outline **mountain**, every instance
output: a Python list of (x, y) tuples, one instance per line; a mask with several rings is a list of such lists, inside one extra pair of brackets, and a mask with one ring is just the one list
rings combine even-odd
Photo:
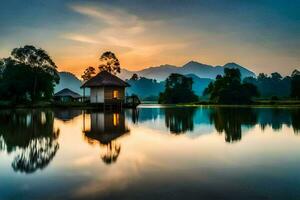
[(127, 83), (131, 84), (129, 85), (131, 86), (126, 89), (126, 95), (130, 95), (134, 94), (138, 95), (140, 99), (145, 99), (146, 97), (157, 96), (155, 97), (159, 96), (159, 93), (165, 90), (165, 82), (158, 82), (155, 80), (142, 77), (140, 79), (136, 80), (127, 80)]
[[(126, 94), (129, 95), (135, 94), (137, 95), (142, 99), (144, 99), (148, 97), (154, 96), (158, 97), (160, 92), (163, 92), (165, 88), (165, 81), (158, 82), (155, 80), (142, 77), (140, 79), (136, 80), (127, 80), (127, 81), (131, 86), (126, 89)], [(212, 80), (213, 79), (204, 78), (200, 78), (197, 76), (193, 74), (184, 75), (193, 79), (193, 90), (197, 96), (202, 96), (204, 90)]]
[(171, 73), (188, 74), (193, 74), (201, 78), (205, 78), (214, 79), (219, 74), (223, 75), (224, 71), (224, 68), (235, 68), (240, 69), (242, 77), (242, 78), (249, 77), (249, 76), (253, 77), (257, 76), (253, 72), (242, 66), (235, 63), (228, 63), (223, 66), (213, 66), (193, 61), (191, 61), (186, 64), (180, 67), (175, 66), (171, 65), (162, 65), (155, 67), (151, 67), (138, 71), (131, 71), (124, 69), (121, 70), (121, 72), (120, 77), (124, 79), (128, 79), (135, 73), (139, 75), (140, 76), (152, 79), (155, 79), (159, 81), (164, 81)]
[(197, 76), (193, 74), (186, 74), (188, 75), (184, 75), (193, 79), (193, 84), (192, 88), (196, 95), (198, 96), (202, 96), (203, 92), (205, 89), (209, 84), (209, 83), (213, 81), (212, 79), (206, 78), (200, 78)]
[[(192, 61), (180, 67), (175, 66), (171, 65), (161, 65), (157, 67), (152, 67), (148, 68), (138, 71), (130, 71), (123, 68), (119, 77), (124, 80), (128, 79), (127, 82), (132, 86), (127, 89), (127, 95), (136, 94), (142, 99), (151, 96), (158, 96), (160, 92), (164, 91), (165, 79), (172, 73), (177, 73), (185, 75), (192, 78), (194, 82), (193, 87), (194, 92), (199, 96), (201, 96), (204, 90), (211, 81), (219, 74), (223, 74), (224, 68), (238, 68), (241, 72), (243, 78), (251, 76), (255, 78), (255, 74), (246, 68), (239, 65), (235, 63), (228, 63), (223, 66), (213, 66)], [(55, 87), (55, 92), (57, 92), (64, 88), (68, 88), (82, 95), (84, 93), (80, 88), (82, 82), (74, 74), (67, 72), (59, 72), (60, 79), (60, 83)], [(129, 80), (134, 73), (138, 73), (139, 77), (145, 77), (135, 81)], [(89, 95), (89, 91), (87, 90), (85, 95)]]
[(59, 84), (55, 86), (54, 91), (55, 93), (65, 88), (68, 88), (75, 92), (79, 93), (79, 94), (83, 95), (83, 91), (80, 87), (82, 83), (75, 75), (69, 72), (59, 72), (60, 80)]

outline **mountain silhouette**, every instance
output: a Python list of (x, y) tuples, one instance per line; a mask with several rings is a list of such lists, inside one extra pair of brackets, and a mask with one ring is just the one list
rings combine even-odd
[(83, 91), (80, 87), (82, 83), (82, 81), (78, 79), (75, 75), (69, 72), (59, 72), (60, 81), (58, 85), (56, 85), (54, 91), (55, 93), (65, 88), (68, 88), (75, 92), (79, 93), (79, 94), (83, 95)]
[[(136, 94), (142, 99), (151, 96), (158, 96), (160, 92), (164, 91), (165, 79), (172, 73), (177, 73), (185, 75), (193, 79), (193, 89), (195, 93), (199, 96), (201, 96), (204, 90), (213, 79), (219, 74), (224, 74), (224, 68), (238, 68), (242, 74), (242, 78), (251, 76), (255, 77), (254, 73), (246, 68), (238, 64), (234, 63), (228, 63), (223, 66), (213, 66), (193, 61), (191, 61), (180, 67), (169, 65), (161, 65), (157, 67), (152, 67), (148, 68), (138, 71), (130, 71), (123, 68), (118, 76), (129, 83), (132, 87), (127, 88), (127, 95)], [(55, 87), (55, 93), (65, 88), (68, 88), (82, 95), (84, 93), (80, 88), (82, 81), (78, 79), (75, 75), (69, 72), (59, 72), (60, 79), (60, 83)], [(138, 74), (139, 77), (143, 77), (136, 81), (129, 80), (134, 73)], [(89, 95), (89, 91), (87, 90), (85, 95)]]
[(128, 79), (135, 73), (139, 75), (140, 76), (152, 79), (156, 79), (158, 81), (164, 81), (171, 73), (188, 74), (193, 74), (199, 77), (200, 78), (204, 78), (215, 79), (215, 78), (218, 74), (223, 75), (224, 71), (224, 68), (236, 68), (240, 70), (241, 72), (242, 78), (249, 77), (249, 76), (254, 77), (256, 76), (255, 73), (240, 65), (235, 63), (228, 63), (223, 66), (215, 66), (204, 64), (195, 61), (191, 61), (180, 67), (172, 65), (162, 65), (155, 67), (150, 67), (142, 70), (136, 71), (132, 71), (124, 69), (121, 70), (120, 78), (124, 79)]

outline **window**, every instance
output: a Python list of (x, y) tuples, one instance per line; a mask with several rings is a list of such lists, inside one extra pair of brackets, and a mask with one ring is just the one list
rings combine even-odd
[(113, 93), (113, 98), (118, 98), (119, 95), (117, 94), (119, 94), (118, 91), (119, 90), (114, 90)]
[(113, 116), (113, 124), (114, 126), (118, 126), (119, 124), (119, 114), (118, 113), (114, 113)]

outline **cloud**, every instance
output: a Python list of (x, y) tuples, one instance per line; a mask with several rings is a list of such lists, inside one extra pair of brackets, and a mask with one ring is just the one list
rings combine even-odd
[(123, 10), (105, 6), (97, 6), (99, 7), (84, 5), (71, 5), (71, 9), (76, 12), (89, 17), (102, 20), (102, 22), (108, 25), (115, 26), (130, 28), (135, 28), (139, 27), (139, 20), (137, 16), (127, 13)]
[[(159, 57), (160, 52), (172, 51), (185, 48), (187, 46), (182, 38), (175, 42), (173, 36), (168, 34), (169, 30), (165, 22), (157, 19), (147, 20), (119, 8), (100, 5), (74, 4), (70, 6), (71, 10), (84, 16), (87, 18), (87, 23), (93, 24), (89, 27), (98, 27), (93, 31), (95, 32), (83, 33), (81, 28), (77, 34), (72, 33), (64, 35), (64, 38), (75, 41), (93, 44), (101, 44), (101, 46), (110, 47), (114, 48), (111, 50), (116, 50), (120, 56), (130, 58), (131, 62), (141, 61), (143, 57), (148, 60), (152, 57)], [(160, 33), (159, 33), (155, 30), (160, 30)]]
[(94, 44), (99, 44), (100, 42), (90, 37), (84, 35), (74, 34), (66, 34), (62, 36), (63, 38), (79, 42)]

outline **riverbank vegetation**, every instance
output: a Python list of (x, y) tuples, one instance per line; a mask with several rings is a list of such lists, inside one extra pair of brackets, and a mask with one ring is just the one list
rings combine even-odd
[(9, 101), (16, 104), (29, 102), (33, 103), (39, 101), (47, 101), (51, 99), (53, 95), (54, 85), (59, 82), (59, 78), (56, 65), (47, 52), (42, 49), (27, 45), (23, 47), (13, 49), (10, 57), (1, 60), (0, 67), (0, 95), (2, 101)]
[(165, 91), (159, 94), (159, 103), (165, 103), (170, 104), (183, 103), (194, 102), (198, 101), (198, 97), (193, 93), (192, 88), (193, 81), (191, 78), (184, 76), (180, 74), (176, 74), (174, 73), (169, 76), (166, 81), (165, 86)]
[(215, 81), (210, 83), (208, 87), (204, 90), (204, 95), (208, 95), (210, 96), (210, 100), (211, 102), (215, 102), (221, 104), (249, 104), (252, 102), (252, 98), (257, 96), (258, 98), (259, 94), (257, 87), (253, 84), (249, 83), (242, 83), (241, 80), (241, 75), (239, 70), (235, 69), (225, 68), (224, 71), (224, 76), (219, 75), (217, 76)]

